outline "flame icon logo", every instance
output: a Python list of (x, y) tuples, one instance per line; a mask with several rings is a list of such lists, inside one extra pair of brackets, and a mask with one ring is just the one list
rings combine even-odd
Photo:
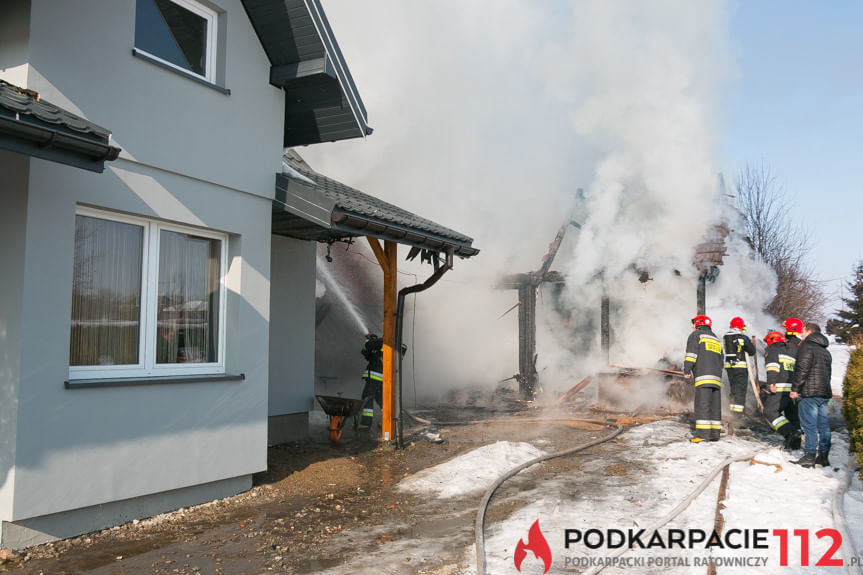
[(552, 560), (552, 556), (550, 548), (541, 530), (537, 519), (530, 528), (528, 534), (528, 541), (526, 545), (524, 540), (520, 539), (516, 547), (514, 554), (514, 562), (517, 569), (520, 573), (522, 563), (527, 554), (528, 550), (532, 551), (535, 557), (543, 561), (545, 569), (543, 574), (547, 573), (551, 566)]

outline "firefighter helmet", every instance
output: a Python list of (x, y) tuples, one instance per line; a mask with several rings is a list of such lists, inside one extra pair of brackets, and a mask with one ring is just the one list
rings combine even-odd
[(733, 317), (730, 323), (730, 328), (744, 330), (746, 326), (744, 320), (740, 317)]
[(711, 320), (708, 316), (704, 315), (696, 315), (691, 321), (696, 327), (704, 325), (705, 326), (711, 326)]
[(802, 331), (804, 326), (802, 321), (800, 319), (791, 317), (785, 320), (783, 324), (788, 334), (798, 334)]
[(771, 345), (774, 343), (781, 342), (785, 342), (785, 336), (780, 332), (775, 330), (770, 332), (764, 337), (764, 341), (769, 345)]

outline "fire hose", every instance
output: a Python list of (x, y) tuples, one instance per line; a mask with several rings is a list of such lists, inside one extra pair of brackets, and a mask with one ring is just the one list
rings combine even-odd
[(840, 531), (842, 538), (842, 542), (843, 554), (846, 559), (845, 564), (849, 575), (861, 575), (861, 569), (859, 565), (853, 565), (847, 558), (852, 557), (856, 558), (858, 556), (854, 542), (846, 522), (843, 509), (844, 495), (850, 483), (855, 468), (854, 461), (854, 453), (849, 453), (850, 458), (846, 466), (844, 475), (837, 490), (834, 494), (832, 512), (833, 512), (834, 526)]
[[(497, 479), (487, 490), (481, 502), (477, 515), (475, 527), (475, 532), (477, 567), (477, 575), (486, 575), (485, 539), (484, 528), (486, 511), (491, 498), (496, 490), (508, 479), (527, 468), (544, 461), (568, 455), (573, 454), (608, 441), (623, 432), (624, 428), (616, 424), (602, 423), (603, 425), (613, 425), (616, 429), (610, 434), (606, 436), (575, 447), (558, 452), (541, 456), (526, 462), (508, 471)], [(565, 421), (585, 421), (591, 423), (599, 423), (595, 421), (572, 418)], [(533, 420), (537, 421), (555, 421), (553, 420)]]
[[(683, 500), (667, 515), (645, 530), (646, 537), (652, 537), (654, 533), (685, 510), (709, 485), (713, 480), (724, 468), (732, 463), (740, 461), (750, 460), (756, 456), (757, 452), (753, 452), (746, 455), (726, 458), (723, 462), (713, 469), (703, 481)], [(585, 571), (583, 575), (594, 575), (604, 569), (604, 566), (596, 566)], [(621, 548), (609, 557), (613, 559), (619, 557), (629, 550), (629, 548)]]

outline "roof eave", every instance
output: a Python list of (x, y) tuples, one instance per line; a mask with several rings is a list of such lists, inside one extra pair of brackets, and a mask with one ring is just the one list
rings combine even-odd
[(464, 258), (472, 257), (478, 254), (480, 250), (468, 244), (421, 230), (412, 229), (393, 223), (380, 220), (364, 215), (336, 208), (331, 217), (333, 231), (375, 237), (421, 248), (442, 251), (453, 250), (454, 255)]
[(104, 162), (116, 160), (121, 150), (104, 141), (79, 136), (46, 126), (37, 125), (17, 118), (0, 115), (0, 148), (64, 164), (99, 173), (104, 172)]
[(372, 133), (372, 128), (368, 126), (366, 110), (343, 55), (339, 47), (319, 0), (304, 0), (312, 18), (326, 52), (331, 62), (344, 94), (352, 110), (353, 114), (363, 138)]

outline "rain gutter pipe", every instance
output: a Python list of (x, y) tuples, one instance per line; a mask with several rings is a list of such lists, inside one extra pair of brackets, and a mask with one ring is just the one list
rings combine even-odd
[(407, 295), (424, 291), (434, 285), (448, 271), (453, 268), (453, 247), (448, 247), (446, 251), (446, 260), (443, 266), (439, 267), (434, 273), (421, 284), (417, 284), (401, 289), (398, 293), (396, 316), (395, 348), (398, 355), (398, 371), (396, 383), (397, 389), (395, 394), (396, 434), (396, 449), (404, 449), (403, 432), (403, 417), (404, 419), (402, 396), (402, 375), (403, 353), (402, 354), (404, 303)]

